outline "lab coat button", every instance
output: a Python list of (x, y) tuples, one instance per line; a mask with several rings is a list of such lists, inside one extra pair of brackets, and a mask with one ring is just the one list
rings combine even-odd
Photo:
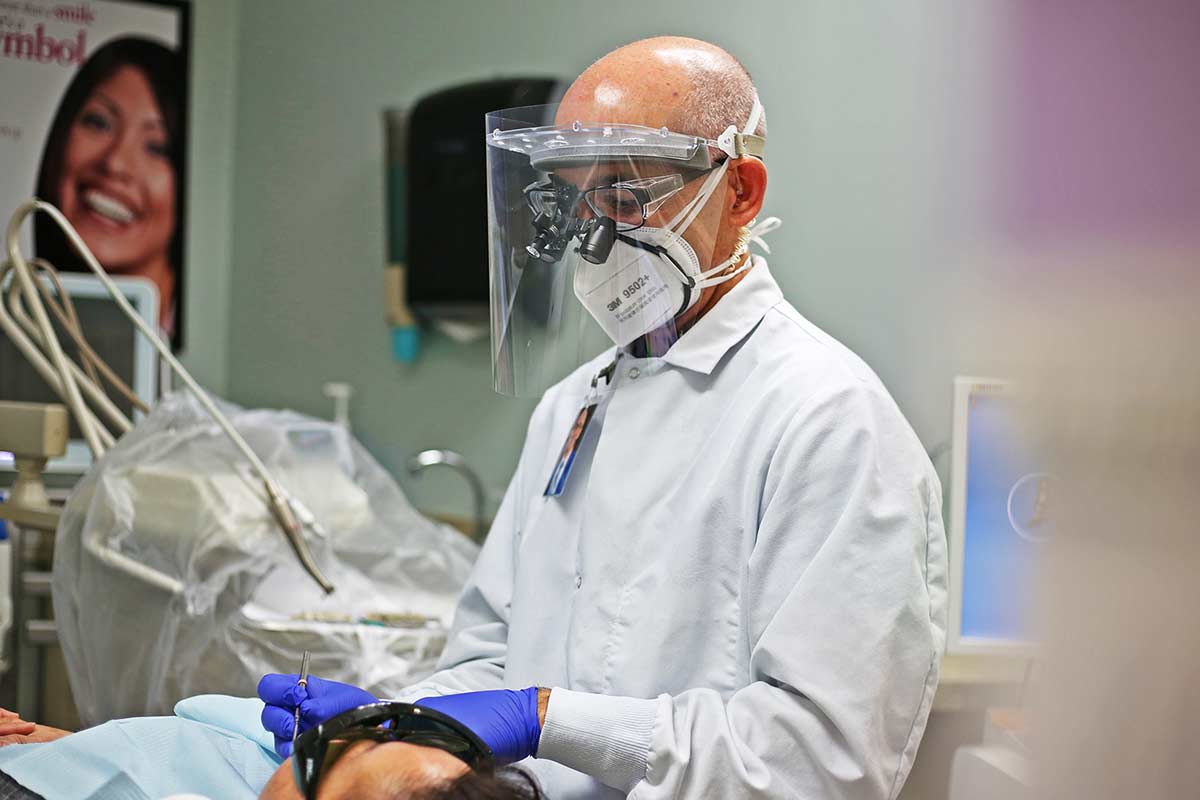
[(575, 584), (576, 588), (580, 588), (582, 583), (582, 576), (577, 574), (575, 578)]
[(639, 368), (635, 367), (631, 367), (627, 374), (630, 380), (636, 380), (640, 376), (640, 372)]

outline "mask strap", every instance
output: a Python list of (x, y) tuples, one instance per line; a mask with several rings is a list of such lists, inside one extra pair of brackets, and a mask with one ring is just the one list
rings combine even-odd
[(761, 237), (781, 226), (782, 222), (778, 217), (767, 217), (753, 225), (749, 229), (745, 247), (736, 249), (733, 255), (725, 261), (703, 272), (696, 276), (696, 288), (701, 289), (720, 284), (749, 269), (752, 264), (752, 258), (746, 258), (736, 270), (726, 274), (720, 274), (744, 255), (750, 243), (757, 244), (765, 253), (770, 254), (769, 247)]
[(766, 218), (750, 227), (749, 231), (748, 244), (751, 243), (757, 244), (765, 253), (770, 254), (770, 250), (767, 244), (761, 237), (779, 228), (782, 224), (782, 219), (772, 216)]
[(725, 173), (728, 162), (724, 162), (710, 174), (695, 197), (686, 205), (676, 215), (665, 227), (671, 234), (672, 240), (679, 237), (691, 224), (701, 211)]

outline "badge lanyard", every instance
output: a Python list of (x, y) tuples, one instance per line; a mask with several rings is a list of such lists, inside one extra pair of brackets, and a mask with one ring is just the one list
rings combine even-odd
[(587, 429), (594, 417), (600, 401), (599, 379), (604, 378), (606, 387), (610, 382), (621, 354), (592, 378), (591, 385), (582, 407), (576, 416), (573, 424), (568, 433), (543, 494), (548, 497), (560, 496), (564, 491), (579, 448)]

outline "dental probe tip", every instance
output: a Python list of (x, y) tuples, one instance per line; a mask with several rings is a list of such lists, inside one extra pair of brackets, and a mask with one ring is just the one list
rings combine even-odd
[[(298, 680), (298, 685), (306, 688), (307, 684), (310, 662), (310, 652), (306, 650), (303, 654), (301, 668)], [(295, 744), (299, 731), (301, 711), (298, 704), (294, 712), (294, 721), (292, 743), (294, 755)]]

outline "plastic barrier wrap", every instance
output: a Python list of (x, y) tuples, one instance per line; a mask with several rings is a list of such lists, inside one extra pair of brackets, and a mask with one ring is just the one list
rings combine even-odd
[(306, 530), (306, 538), (322, 571), (338, 588), (326, 597), (300, 566), (264, 502), (264, 492), (238, 452), (189, 394), (169, 395), (89, 471), (69, 499), (57, 533), (53, 583), (54, 608), (71, 686), (82, 720), (88, 725), (118, 717), (168, 713), (178, 699), (204, 692), (251, 696), (262, 673), (297, 671), (304, 649), (312, 651), (312, 674), (353, 683), (384, 697), (431, 672), (444, 643), (457, 595), (477, 554), (477, 547), (459, 532), (426, 519), (412, 508), (395, 482), (343, 428), (287, 411), (223, 409), (278, 481), (313, 514), (326, 536)]

